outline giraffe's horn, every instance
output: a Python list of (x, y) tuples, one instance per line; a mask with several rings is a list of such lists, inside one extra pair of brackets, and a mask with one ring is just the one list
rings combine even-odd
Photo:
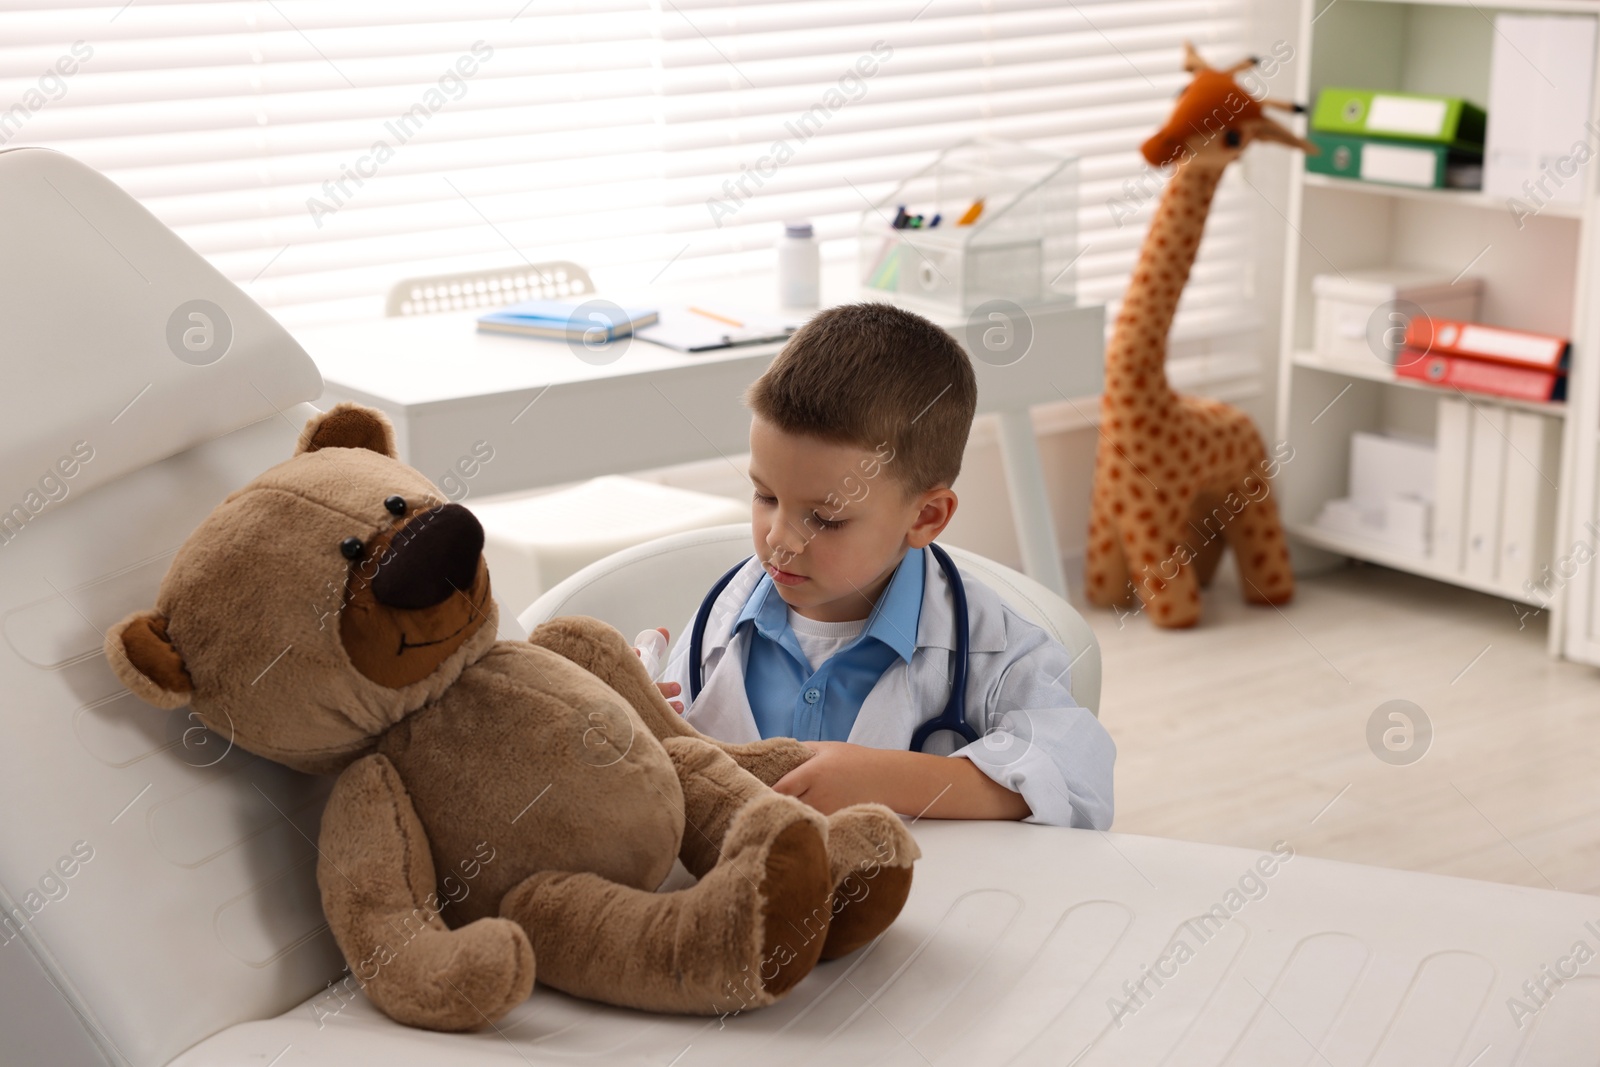
[(1308, 112), (1306, 106), (1294, 101), (1289, 101), (1273, 98), (1263, 98), (1259, 102), (1262, 107), (1278, 109), (1298, 114), (1302, 114)]
[(1185, 71), (1194, 73), (1211, 69), (1199, 54), (1190, 41), (1184, 40), (1184, 61), (1183, 66)]
[(1245, 58), (1227, 69), (1225, 73), (1233, 75), (1256, 66), (1259, 62), (1259, 58), (1253, 55)]

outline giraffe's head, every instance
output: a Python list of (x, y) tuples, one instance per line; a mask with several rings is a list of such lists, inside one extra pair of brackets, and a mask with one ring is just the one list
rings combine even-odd
[(1315, 154), (1317, 148), (1265, 115), (1266, 107), (1299, 113), (1305, 109), (1298, 104), (1266, 98), (1257, 98), (1236, 82), (1234, 75), (1257, 64), (1253, 56), (1224, 70), (1209, 67), (1186, 41), (1184, 67), (1196, 76), (1179, 96), (1173, 112), (1166, 125), (1142, 145), (1142, 154), (1152, 166), (1195, 163), (1221, 170), (1255, 140), (1275, 141)]

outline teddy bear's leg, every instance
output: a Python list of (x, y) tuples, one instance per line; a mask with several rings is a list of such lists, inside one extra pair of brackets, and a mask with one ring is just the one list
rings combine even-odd
[[(831, 916), (821, 958), (832, 959), (855, 950), (885, 930), (898, 915), (909, 894), (913, 864), (921, 852), (899, 816), (880, 804), (857, 804), (829, 815), (827, 841), (832, 891)], [(717, 749), (696, 739), (676, 738), (663, 742), (678, 771), (685, 805), (685, 830), (680, 856), (689, 872), (701, 877), (719, 862), (727, 828), (747, 803), (768, 793), (766, 787)]]
[(798, 983), (817, 963), (826, 933), (831, 886), (825, 841), (826, 825), (819, 814), (794, 799), (767, 792), (742, 808), (723, 837), (718, 863), (693, 887), (665, 894), (620, 885), (589, 873), (544, 872), (526, 878), (502, 898), (500, 914), (521, 924), (538, 954), (540, 981), (576, 996), (653, 1011), (693, 1014), (717, 1014), (770, 1004)]
[(336, 782), (323, 816), (319, 844), (318, 880), (328, 923), (353, 973), (373, 1002), (389, 1017), (409, 1025), (444, 1031), (475, 1030), (492, 1024), (531, 994), (535, 971), (534, 956), (526, 934), (516, 923), (502, 918), (483, 918), (451, 931), (442, 920), (430, 845), (398, 773), (387, 757), (371, 754), (348, 767)]
[(726, 751), (738, 764), (768, 786), (811, 757), (811, 750), (791, 738), (774, 738), (742, 745), (720, 742), (700, 734), (670, 707), (621, 633), (605, 622), (586, 616), (562, 616), (537, 626), (528, 640), (566, 657), (601, 678), (627, 700), (659, 741), (675, 736), (702, 739)]

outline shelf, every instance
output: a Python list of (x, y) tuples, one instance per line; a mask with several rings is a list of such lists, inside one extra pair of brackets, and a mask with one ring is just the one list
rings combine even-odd
[(1542, 602), (1519, 589), (1513, 589), (1466, 575), (1462, 572), (1448, 569), (1427, 558), (1415, 556), (1363, 538), (1330, 532), (1310, 524), (1289, 524), (1289, 533), (1297, 539), (1324, 550), (1467, 588), (1535, 607), (1544, 606)]
[(1558, 418), (1565, 417), (1566, 402), (1539, 402), (1487, 394), (1444, 389), (1411, 379), (1399, 378), (1390, 370), (1374, 361), (1370, 367), (1340, 360), (1327, 360), (1310, 351), (1301, 350), (1294, 353), (1292, 362), (1296, 366), (1357, 379), (1373, 381), (1401, 388), (1426, 392), (1439, 396), (1459, 396), (1471, 402), (1489, 403)]
[[(1448, 189), (1433, 189), (1384, 184), (1307, 172), (1304, 176), (1304, 184), (1309, 188), (1329, 189), (1362, 195), (1378, 196), (1474, 208), (1482, 210), (1508, 211), (1505, 199), (1474, 190)], [(1551, 201), (1534, 213), (1534, 218), (1543, 216), (1576, 219), (1582, 218), (1583, 205)]]

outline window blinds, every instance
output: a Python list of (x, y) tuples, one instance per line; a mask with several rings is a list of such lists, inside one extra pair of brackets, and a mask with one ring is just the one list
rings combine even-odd
[[(828, 256), (851, 256), (859, 212), (946, 146), (975, 135), (1008, 138), (1081, 157), (1079, 296), (1116, 301), (1153, 206), (1135, 148), (1164, 118), (1187, 77), (1178, 67), (1184, 38), (1219, 64), (1242, 55), (1244, 0), (749, 0), (389, 1), (382, 4), (296, 0), (95, 4), (0, 3), (0, 146), (43, 145), (70, 154), (108, 175), (288, 325), (380, 314), (387, 287), (407, 276), (568, 258), (587, 265), (602, 283), (725, 274), (768, 264), (784, 218), (812, 219)], [(1236, 328), (1243, 308), (1250, 190), (1232, 178), (1221, 189), (1176, 330), (1185, 337)]]

